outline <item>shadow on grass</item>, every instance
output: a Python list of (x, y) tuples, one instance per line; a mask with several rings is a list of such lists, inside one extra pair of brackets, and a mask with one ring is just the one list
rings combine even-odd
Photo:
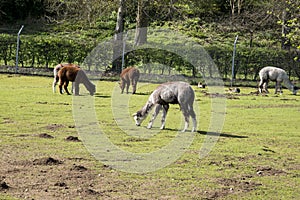
[[(248, 138), (248, 136), (244, 136), (229, 134), (223, 133), (219, 134), (221, 133), (212, 132), (200, 131), (199, 130), (196, 132), (202, 135), (208, 135), (206, 134), (213, 136), (227, 137), (230, 138)], [(165, 128), (164, 130), (173, 131), (181, 131), (181, 130), (169, 128)], [(189, 130), (188, 130), (184, 133), (188, 133), (191, 131)]]
[(222, 133), (210, 132), (200, 131), (196, 131), (199, 133), (203, 135), (219, 136), (221, 137), (236, 138), (248, 138), (248, 136), (243, 136), (230, 134)]
[(109, 95), (101, 95), (96, 93), (95, 95), (94, 93), (94, 97), (101, 98), (111, 98), (111, 96)]
[[(153, 92), (135, 92), (137, 93), (133, 94), (134, 95), (149, 95)], [(133, 93), (128, 93), (131, 94)]]

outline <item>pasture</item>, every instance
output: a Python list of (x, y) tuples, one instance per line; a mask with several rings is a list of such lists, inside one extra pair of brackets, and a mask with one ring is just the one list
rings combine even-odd
[[(0, 74), (0, 81), (0, 155), (0, 199), (300, 199), (300, 167), (299, 136), (300, 96), (291, 95), (290, 91), (283, 89), (283, 95), (274, 95), (274, 88), (270, 87), (271, 94), (264, 96), (252, 94), (257, 88), (241, 87), (241, 94), (227, 94), (226, 107), (226, 116), (223, 130), (211, 152), (205, 158), (199, 159), (199, 151), (205, 139), (211, 114), (211, 99), (214, 95), (209, 95), (206, 89), (199, 89), (193, 86), (196, 96), (196, 102), (200, 111), (197, 115), (198, 131), (195, 135), (193, 142), (181, 157), (173, 163), (156, 171), (144, 173), (134, 173), (122, 172), (96, 160), (87, 150), (76, 130), (72, 113), (72, 96), (57, 93), (53, 95), (51, 86), (53, 78)], [(94, 97), (96, 114), (100, 124), (109, 138), (114, 144), (127, 151), (143, 153), (155, 151), (166, 145), (178, 134), (191, 134), (190, 132), (178, 133), (177, 130), (183, 127), (181, 115), (178, 105), (171, 105), (166, 120), (166, 129), (154, 134), (148, 138), (141, 138), (128, 135), (118, 127), (112, 113), (112, 92), (117, 83), (108, 81), (93, 81), (97, 85)], [(134, 113), (142, 107), (147, 100), (150, 93), (155, 88), (154, 84), (138, 84), (137, 95), (130, 96), (128, 107), (130, 113)], [(153, 127), (154, 131), (159, 129), (160, 114)], [(145, 130), (149, 118), (139, 127), (141, 131)]]

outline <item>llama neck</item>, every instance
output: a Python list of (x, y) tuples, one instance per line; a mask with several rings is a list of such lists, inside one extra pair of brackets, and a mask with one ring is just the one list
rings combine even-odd
[(81, 77), (81, 81), (88, 90), (88, 91), (92, 92), (95, 87), (95, 86), (88, 78), (84, 71), (80, 70), (78, 71), (81, 72), (77, 74)]
[(86, 78), (85, 80), (84, 78), (83, 84), (84, 84), (86, 88), (92, 88), (94, 85), (90, 80)]
[(147, 116), (153, 107), (153, 102), (152, 104), (149, 100), (146, 105), (142, 108), (141, 113), (142, 116)]
[(284, 80), (284, 84), (286, 85), (289, 90), (294, 90), (294, 86), (288, 78)]

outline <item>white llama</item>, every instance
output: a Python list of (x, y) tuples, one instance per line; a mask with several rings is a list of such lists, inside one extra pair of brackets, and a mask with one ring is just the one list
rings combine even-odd
[(181, 132), (185, 132), (188, 127), (189, 121), (189, 117), (191, 116), (193, 124), (192, 132), (196, 131), (197, 122), (196, 119), (196, 115), (193, 109), (193, 104), (195, 96), (194, 91), (188, 83), (182, 82), (168, 82), (160, 85), (153, 91), (149, 98), (147, 102), (142, 109), (133, 114), (136, 125), (139, 126), (142, 122), (147, 116), (154, 106), (155, 110), (151, 119), (147, 127), (148, 129), (152, 128), (152, 125), (160, 110), (163, 109), (162, 119), (161, 121), (162, 123), (160, 129), (165, 129), (165, 119), (169, 108), (169, 104), (179, 104), (185, 119), (185, 124), (184, 128)]
[(292, 91), (295, 96), (297, 94), (298, 88), (291, 83), (287, 74), (283, 69), (269, 66), (262, 68), (259, 73), (260, 80), (259, 87), (259, 91), (261, 94), (263, 90), (267, 93), (269, 93), (268, 88), (267, 90), (269, 80), (276, 82), (275, 89), (275, 93), (276, 95), (279, 89), (280, 95), (282, 92), (282, 88), (281, 83), (284, 82), (288, 89)]

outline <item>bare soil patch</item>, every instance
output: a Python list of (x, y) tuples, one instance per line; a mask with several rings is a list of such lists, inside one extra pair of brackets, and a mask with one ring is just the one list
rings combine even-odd
[(257, 167), (256, 170), (256, 174), (260, 176), (274, 176), (287, 174), (288, 173), (282, 170), (276, 169), (266, 166), (259, 166), (261, 167)]
[(33, 161), (33, 165), (55, 165), (62, 164), (63, 162), (59, 160), (55, 159), (51, 157), (48, 157), (44, 158), (36, 159)]
[(45, 127), (46, 129), (54, 132), (55, 131), (61, 128), (64, 128), (66, 126), (62, 124), (51, 124), (49, 125), (48, 125)]
[(67, 141), (80, 142), (80, 139), (77, 137), (73, 136), (69, 136), (64, 139)]
[(221, 198), (231, 194), (244, 193), (249, 192), (253, 190), (258, 189), (256, 188), (262, 185), (262, 184), (252, 181), (249, 177), (251, 178), (251, 176), (247, 177), (235, 178), (222, 178), (217, 180), (217, 181), (222, 187), (219, 189), (211, 191), (205, 191), (206, 198), (204, 199), (208, 199), (208, 200)]
[(0, 183), (0, 191), (6, 190), (10, 188), (7, 184), (7, 183), (3, 181), (1, 182)]
[(44, 138), (48, 139), (55, 138), (53, 136), (46, 133), (43, 133), (36, 135), (41, 138)]

